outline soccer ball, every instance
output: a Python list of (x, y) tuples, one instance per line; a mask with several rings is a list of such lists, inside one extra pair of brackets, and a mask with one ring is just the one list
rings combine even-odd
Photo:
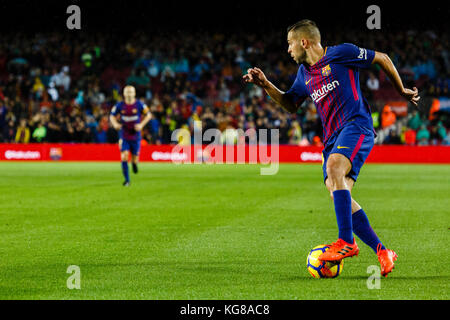
[(315, 278), (334, 278), (338, 276), (342, 272), (343, 266), (343, 258), (339, 263), (331, 262), (326, 262), (318, 260), (318, 257), (324, 252), (330, 248), (326, 245), (320, 245), (313, 248), (309, 253), (307, 257), (307, 268), (310, 274)]

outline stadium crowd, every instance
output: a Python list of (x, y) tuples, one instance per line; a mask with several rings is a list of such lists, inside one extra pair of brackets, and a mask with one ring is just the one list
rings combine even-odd
[[(262, 34), (242, 33), (226, 34), (206, 31), (198, 32), (147, 33), (139, 32), (122, 37), (111, 32), (88, 33), (3, 34), (0, 48), (0, 142), (64, 142), (117, 143), (118, 135), (109, 122), (108, 115), (113, 105), (121, 99), (122, 88), (126, 84), (134, 85), (140, 98), (149, 106), (154, 117), (142, 132), (145, 143), (160, 144), (171, 143), (171, 132), (182, 127), (193, 129), (195, 120), (202, 120), (203, 129), (214, 128), (221, 130), (275, 128), (279, 129), (279, 144), (321, 145), (322, 128), (316, 109), (311, 100), (307, 99), (296, 114), (287, 113), (270, 100), (259, 87), (243, 83), (242, 76), (250, 66), (258, 66), (282, 90), (288, 90), (295, 78), (297, 67), (287, 53), (286, 35), (282, 30)], [(437, 98), (449, 97), (449, 69), (448, 34), (437, 34), (431, 31), (403, 31), (387, 34), (375, 31), (362, 33), (338, 28), (322, 39), (325, 46), (346, 42), (388, 53), (399, 71), (407, 87), (418, 87), (422, 98), (418, 109), (405, 103), (397, 105), (402, 99), (395, 91), (384, 74), (374, 66), (368, 71), (361, 72), (360, 83), (365, 96), (371, 105), (375, 128), (378, 133), (376, 144), (450, 144), (450, 117), (444, 108), (439, 108)]]

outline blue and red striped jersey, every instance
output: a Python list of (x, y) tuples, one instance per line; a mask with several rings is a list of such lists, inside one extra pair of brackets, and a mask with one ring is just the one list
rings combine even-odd
[(324, 55), (317, 63), (311, 66), (304, 64), (300, 66), (295, 80), (291, 88), (286, 92), (298, 107), (309, 95), (315, 104), (323, 126), (323, 139), (325, 143), (333, 133), (341, 128), (350, 121), (355, 121), (359, 124), (369, 129), (373, 130), (373, 125), (370, 108), (367, 101), (362, 95), (359, 82), (359, 68), (369, 68), (374, 58), (376, 51), (360, 48), (350, 43), (345, 43), (340, 45), (327, 47), (325, 48)]
[(122, 101), (118, 103), (112, 108), (111, 113), (114, 117), (120, 114), (120, 121), (122, 124), (122, 128), (119, 132), (120, 139), (131, 140), (140, 140), (141, 134), (133, 128), (136, 124), (140, 123), (141, 119), (141, 115), (146, 114), (149, 112), (147, 105), (136, 99), (135, 103), (129, 105)]

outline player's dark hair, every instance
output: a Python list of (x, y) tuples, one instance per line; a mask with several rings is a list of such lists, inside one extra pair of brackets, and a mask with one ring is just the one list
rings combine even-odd
[(304, 19), (292, 25), (287, 28), (287, 32), (289, 33), (290, 31), (303, 33), (311, 39), (314, 39), (319, 41), (320, 43), (321, 37), (320, 32), (315, 22), (308, 19)]

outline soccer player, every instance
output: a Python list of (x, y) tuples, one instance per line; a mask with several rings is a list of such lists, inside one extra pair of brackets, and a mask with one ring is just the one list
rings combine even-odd
[(329, 249), (318, 257), (323, 261), (336, 261), (359, 254), (359, 249), (354, 238), (353, 233), (374, 250), (381, 265), (381, 272), (384, 277), (392, 271), (397, 255), (394, 251), (386, 248), (373, 230), (363, 209), (350, 195), (362, 167), (374, 144), (374, 130), (369, 105), (361, 93), (359, 81), (359, 70), (376, 63), (388, 76), (398, 93), (416, 106), (420, 97), (417, 88), (409, 89), (404, 88), (401, 78), (388, 55), (347, 43), (323, 48), (321, 44), (321, 36), (317, 26), (312, 20), (302, 20), (289, 27), (287, 35), (288, 52), (297, 64), (301, 64), (292, 87), (286, 93), (280, 90), (268, 80), (262, 70), (251, 67), (243, 77), (245, 82), (253, 83), (263, 88), (270, 97), (289, 112), (295, 113), (306, 97), (310, 96), (316, 106), (323, 125), (324, 148), (322, 152), (324, 182), (333, 199), (339, 232), (338, 240), (330, 245)]
[[(131, 159), (133, 171), (136, 175), (138, 173), (138, 169), (137, 165), (139, 157), (141, 138), (141, 131), (151, 118), (152, 117), (151, 113), (146, 105), (140, 101), (136, 99), (136, 92), (133, 86), (127, 85), (123, 91), (124, 101), (118, 103), (111, 109), (110, 120), (114, 128), (119, 131), (119, 146), (121, 154), (121, 158), (122, 170), (125, 180), (123, 183), (124, 186), (130, 186), (129, 170), (128, 166), (129, 152), (131, 152)], [(145, 117), (141, 120), (141, 115), (145, 115)]]

